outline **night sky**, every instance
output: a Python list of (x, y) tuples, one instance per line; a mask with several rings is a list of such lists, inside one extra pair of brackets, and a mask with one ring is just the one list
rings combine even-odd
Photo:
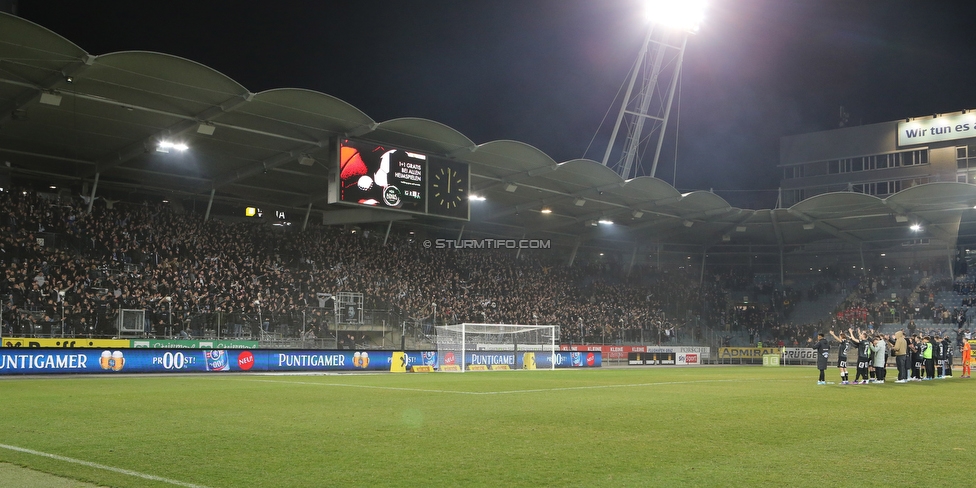
[[(256, 2), (250, 1), (141, 2), (20, 0), (18, 14), (60, 34), (94, 55), (126, 50), (158, 51), (195, 60), (228, 75), (253, 92), (282, 87), (308, 88), (339, 97), (378, 121), (402, 117), (424, 117), (452, 126), (477, 143), (508, 138), (532, 144), (558, 161), (583, 157), (586, 149), (611, 106), (641, 46), (646, 27), (639, 0), (464, 0)], [(673, 149), (663, 156), (657, 175), (682, 190), (712, 189), (736, 206), (770, 209), (781, 174), (777, 167), (780, 136), (838, 128), (840, 106), (850, 114), (847, 125), (867, 124), (976, 107), (976, 38), (971, 31), (976, 1), (822, 0), (712, 0), (705, 25), (688, 43), (682, 80), (676, 176)], [(601, 159), (606, 137), (600, 137), (585, 157)]]

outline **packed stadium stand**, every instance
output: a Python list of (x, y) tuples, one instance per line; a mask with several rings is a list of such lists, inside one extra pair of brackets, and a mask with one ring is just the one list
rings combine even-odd
[[(0, 193), (0, 255), (5, 275), (0, 287), (4, 335), (46, 337), (72, 336), (117, 337), (116, 319), (120, 309), (146, 309), (145, 337), (249, 337), (270, 342), (306, 340), (341, 346), (380, 347), (398, 342), (401, 333), (423, 344), (435, 324), (470, 322), (499, 323), (548, 323), (562, 325), (561, 342), (609, 344), (804, 344), (818, 332), (849, 327), (901, 328), (909, 322), (944, 329), (967, 317), (968, 291), (948, 277), (914, 282), (912, 273), (859, 276), (853, 273), (799, 276), (788, 287), (779, 287), (766, 276), (720, 270), (705, 277), (690, 268), (641, 266), (629, 269), (611, 261), (577, 262), (571, 267), (551, 253), (518, 253), (504, 249), (425, 249), (422, 235), (408, 230), (386, 236), (358, 226), (311, 226), (305, 230), (220, 219), (204, 220), (200, 214), (174, 212), (170, 205), (133, 201), (99, 201), (87, 215), (83, 199), (21, 189)], [(340, 292), (362, 293), (364, 300), (357, 325), (341, 325), (333, 302)]]

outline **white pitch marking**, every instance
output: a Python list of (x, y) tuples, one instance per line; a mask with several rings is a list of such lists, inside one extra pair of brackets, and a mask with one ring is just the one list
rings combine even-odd
[(324, 383), (272, 380), (248, 380), (252, 381), (274, 383), (297, 384), (319, 386), (350, 387), (357, 388), (418, 392), (427, 393), (442, 393), (468, 395), (494, 395), (559, 391), (637, 387), (674, 385), (725, 382), (741, 382), (750, 380), (732, 379), (723, 380), (704, 380), (663, 382), (631, 384), (584, 386), (518, 390), (475, 392), (397, 387), (390, 387), (366, 385)]
[(33, 455), (81, 465), (89, 467), (113, 472), (144, 479), (189, 488), (207, 488), (206, 486), (189, 483), (125, 469), (100, 464), (58, 455), (10, 445), (0, 444), (0, 448)]

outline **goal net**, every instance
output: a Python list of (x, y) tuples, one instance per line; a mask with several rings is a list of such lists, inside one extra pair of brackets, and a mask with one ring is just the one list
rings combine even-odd
[(436, 338), (438, 353), (438, 366), (441, 371), (454, 371), (508, 369), (555, 369), (556, 359), (555, 355), (559, 333), (559, 325), (528, 325), (463, 323), (436, 327)]

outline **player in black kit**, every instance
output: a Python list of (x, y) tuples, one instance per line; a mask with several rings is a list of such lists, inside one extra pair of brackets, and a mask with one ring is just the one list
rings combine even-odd
[(829, 352), (830, 348), (829, 343), (825, 338), (823, 333), (819, 333), (817, 339), (819, 340), (812, 346), (816, 353), (817, 357), (817, 365), (819, 372), (819, 376), (818, 385), (822, 385), (826, 384), (825, 379), (825, 371), (827, 367)]
[(921, 339), (918, 335), (914, 335), (909, 343), (909, 350), (911, 365), (911, 372), (910, 381), (921, 381), (921, 372), (923, 368), (922, 347)]
[(840, 372), (842, 386), (850, 384), (847, 368), (848, 357), (847, 356), (852, 344), (844, 332), (841, 332), (840, 336), (836, 335), (831, 329), (830, 333), (834, 340), (839, 342), (837, 366)]
[(855, 380), (852, 384), (868, 384), (869, 374), (869, 369), (871, 350), (871, 342), (864, 332), (860, 332), (859, 341), (854, 339), (855, 336), (852, 329), (849, 329), (852, 344), (857, 346), (857, 367)]
[(945, 378), (952, 377), (952, 366), (953, 354), (952, 343), (947, 333), (943, 339), (943, 377)]

